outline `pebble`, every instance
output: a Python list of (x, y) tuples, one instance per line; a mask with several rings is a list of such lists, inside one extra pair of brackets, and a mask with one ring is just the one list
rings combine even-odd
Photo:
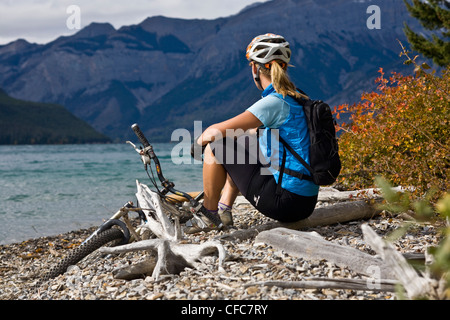
[[(224, 264), (224, 272), (217, 272), (217, 257), (207, 257), (197, 269), (187, 268), (178, 275), (163, 276), (156, 281), (150, 276), (129, 281), (114, 279), (112, 270), (141, 261), (145, 258), (146, 252), (136, 252), (104, 257), (97, 253), (92, 254), (63, 274), (43, 284), (38, 290), (34, 290), (33, 286), (43, 274), (73, 247), (80, 244), (94, 229), (76, 231), (52, 237), (39, 238), (20, 243), (0, 246), (0, 300), (65, 300), (69, 299), (82, 300), (203, 300), (218, 299), (241, 300), (245, 299), (264, 300), (395, 300), (395, 293), (382, 292), (326, 289), (295, 289), (252, 285), (247, 287), (244, 285), (260, 281), (298, 281), (308, 277), (338, 278), (363, 278), (348, 268), (341, 268), (327, 261), (309, 261), (291, 256), (267, 245), (254, 243), (254, 239), (223, 242), (228, 258)], [(402, 225), (403, 221), (400, 217), (381, 215), (369, 220), (311, 228), (304, 231), (312, 231), (329, 241), (350, 246), (371, 254), (375, 254), (364, 242), (360, 227), (362, 223), (367, 223), (380, 235), (385, 236)], [(439, 239), (437, 226), (427, 224), (414, 227), (405, 235), (393, 242), (400, 252), (424, 252), (428, 246), (436, 245)], [(271, 221), (245, 203), (235, 206), (234, 211), (235, 228), (241, 229)], [(227, 231), (214, 231), (209, 233), (189, 236), (191, 242), (203, 242)]]

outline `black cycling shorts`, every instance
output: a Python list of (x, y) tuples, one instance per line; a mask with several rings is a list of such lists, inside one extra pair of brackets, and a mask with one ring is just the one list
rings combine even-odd
[(260, 153), (258, 141), (255, 136), (246, 135), (235, 138), (226, 138), (212, 143), (211, 147), (217, 161), (222, 164), (234, 183), (245, 198), (260, 212), (266, 216), (281, 222), (295, 222), (309, 217), (313, 212), (317, 202), (317, 196), (310, 197), (298, 195), (287, 190), (281, 189), (277, 189), (277, 184), (273, 175), (264, 170), (264, 166), (259, 159), (263, 159)]

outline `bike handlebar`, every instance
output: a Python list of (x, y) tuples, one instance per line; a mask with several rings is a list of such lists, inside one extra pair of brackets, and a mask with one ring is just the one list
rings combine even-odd
[(195, 198), (184, 192), (174, 189), (174, 184), (166, 179), (163, 175), (161, 167), (159, 160), (154, 152), (152, 147), (143, 133), (137, 124), (133, 124), (131, 127), (140, 141), (143, 145), (145, 149), (144, 150), (151, 160), (153, 160), (155, 164), (158, 177), (163, 186), (166, 191), (183, 197), (187, 199), (193, 204), (198, 205), (198, 201), (197, 197)]
[(131, 127), (133, 131), (134, 131), (136, 135), (139, 139), (142, 144), (143, 144), (144, 148), (146, 148), (150, 146), (150, 144), (146, 138), (138, 125), (139, 124), (133, 124)]

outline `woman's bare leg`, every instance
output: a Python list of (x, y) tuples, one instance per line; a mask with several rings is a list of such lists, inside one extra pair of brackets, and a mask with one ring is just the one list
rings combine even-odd
[(222, 165), (217, 162), (209, 144), (208, 144), (204, 151), (203, 174), (204, 200), (203, 204), (206, 209), (211, 210), (217, 210), (219, 201), (221, 198), (221, 193), (224, 187), (227, 180), (227, 173)]
[(227, 175), (227, 177), (226, 182), (221, 195), (220, 202), (230, 207), (232, 207), (234, 202), (235, 202), (236, 198), (240, 191), (239, 190), (234, 183), (229, 175)]

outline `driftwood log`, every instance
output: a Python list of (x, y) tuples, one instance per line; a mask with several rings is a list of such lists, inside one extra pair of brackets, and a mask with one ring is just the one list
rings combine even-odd
[[(328, 202), (333, 201), (345, 201), (353, 199), (362, 199), (360, 198), (369, 199), (382, 199), (382, 194), (380, 188), (372, 188), (359, 190), (349, 191), (340, 191), (334, 188), (330, 187), (321, 187), (318, 197), (318, 201)], [(395, 192), (403, 192), (411, 188), (395, 187), (391, 189)]]
[(376, 269), (378, 279), (387, 279), (392, 280), (396, 278), (387, 264), (381, 259), (351, 247), (333, 243), (324, 239), (316, 233), (305, 232), (284, 228), (277, 228), (272, 230), (262, 232), (255, 238), (255, 243), (264, 243), (295, 257), (313, 261), (326, 260), (335, 264), (339, 267), (347, 267), (360, 274), (372, 277)]
[(275, 221), (244, 230), (238, 230), (232, 233), (220, 236), (218, 239), (226, 241), (241, 240), (245, 240), (257, 236), (260, 232), (280, 227), (298, 230), (306, 228), (347, 222), (350, 221), (368, 219), (374, 217), (382, 211), (377, 209), (376, 209), (372, 202), (373, 201), (360, 200), (355, 201), (350, 201), (342, 202), (315, 209), (313, 213), (309, 218), (293, 223), (283, 223)]

